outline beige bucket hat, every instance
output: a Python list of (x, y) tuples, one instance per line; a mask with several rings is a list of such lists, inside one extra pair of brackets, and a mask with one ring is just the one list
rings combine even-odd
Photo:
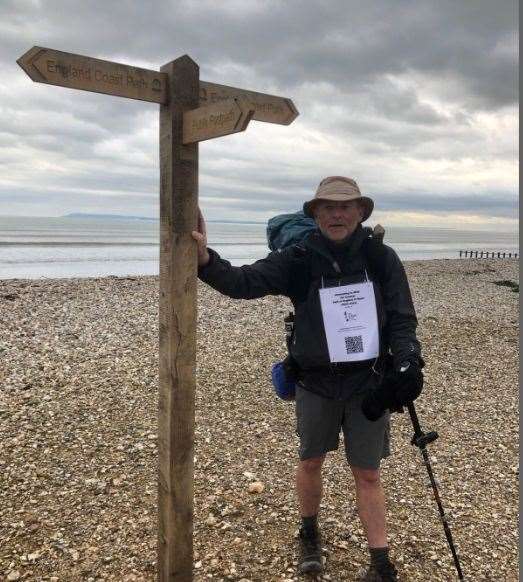
[(303, 208), (304, 215), (314, 218), (314, 208), (319, 200), (341, 201), (360, 200), (364, 209), (363, 222), (369, 218), (374, 208), (374, 203), (372, 199), (368, 197), (362, 196), (359, 188), (355, 180), (347, 177), (337, 176), (331, 176), (322, 180), (319, 185), (313, 199), (304, 203)]

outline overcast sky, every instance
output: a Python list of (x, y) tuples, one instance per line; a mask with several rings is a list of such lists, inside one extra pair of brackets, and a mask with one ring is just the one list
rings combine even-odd
[(355, 177), (363, 193), (375, 199), (376, 209), (369, 223), (513, 230), (517, 228), (518, 171), (517, 2), (512, 0), (334, 0), (324, 1), (268, 0), (199, 0), (146, 2), (83, 0), (0, 0), (0, 162), (0, 215), (58, 216), (70, 212), (81, 212), (157, 216), (159, 191), (158, 136), (159, 105), (32, 82), (15, 61), (33, 45), (154, 69), (186, 53), (200, 65), (200, 79), (291, 98), (301, 115), (289, 126), (252, 121), (245, 132), (200, 143), (200, 204), (208, 219), (264, 220), (275, 214), (299, 210), (304, 200), (311, 198), (321, 178), (332, 174)]

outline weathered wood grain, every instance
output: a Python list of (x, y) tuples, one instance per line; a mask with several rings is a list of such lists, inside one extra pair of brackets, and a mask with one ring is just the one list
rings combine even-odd
[(254, 109), (249, 109), (236, 100), (227, 100), (227, 101), (213, 105), (202, 107), (184, 113), (183, 144), (198, 142), (239, 132), (244, 131), (247, 127), (254, 113)]
[(157, 71), (139, 68), (127, 65), (42, 47), (35, 46), (19, 58), (17, 62), (33, 81), (70, 88), (159, 103), (167, 102), (166, 77)]
[(253, 120), (286, 125), (292, 123), (299, 114), (291, 99), (229, 86), (201, 81), (200, 84), (200, 105), (210, 105), (226, 101), (232, 99), (236, 99), (247, 108), (254, 110)]
[(158, 543), (158, 572), (160, 581), (185, 582), (192, 580), (193, 548), (194, 405), (196, 342), (196, 244), (191, 235), (197, 224), (198, 190), (198, 144), (182, 145), (184, 111), (198, 107), (199, 67), (186, 55), (160, 68), (168, 77), (170, 103), (160, 107), (160, 274), (159, 325), (160, 358), (159, 415), (159, 469), (158, 502), (159, 520)]

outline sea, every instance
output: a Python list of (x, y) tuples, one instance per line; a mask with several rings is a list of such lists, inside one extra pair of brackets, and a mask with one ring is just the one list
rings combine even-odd
[[(159, 275), (159, 224), (157, 220), (89, 217), (28, 217), (0, 216), (0, 279), (82, 278), (87, 277)], [(402, 261), (459, 258), (459, 252), (464, 250), (519, 253), (518, 232), (497, 232), (418, 227), (386, 227), (385, 241), (395, 249)], [(266, 241), (266, 223), (242, 223), (208, 222), (208, 245), (234, 265), (248, 264), (265, 256), (269, 251)]]

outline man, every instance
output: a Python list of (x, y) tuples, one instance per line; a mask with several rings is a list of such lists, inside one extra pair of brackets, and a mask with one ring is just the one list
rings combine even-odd
[[(360, 225), (371, 216), (374, 205), (372, 199), (362, 196), (357, 183), (349, 178), (335, 176), (324, 179), (319, 185), (314, 198), (304, 204), (304, 214), (314, 218), (318, 228), (301, 243), (273, 253), (251, 265), (233, 267), (207, 246), (205, 223), (200, 213), (199, 230), (192, 235), (198, 244), (199, 278), (229, 297), (247, 299), (279, 294), (290, 297), (295, 309), (295, 324), (289, 353), (300, 372), (296, 390), (297, 432), (300, 438), (300, 460), (297, 467), (296, 487), (301, 517), (299, 573), (319, 573), (323, 569), (318, 515), (322, 494), (322, 466), (326, 453), (338, 449), (339, 433), (343, 430), (347, 459), (354, 478), (358, 511), (368, 539), (371, 561), (363, 581), (397, 581), (397, 572), (388, 555), (384, 494), (380, 480), (380, 461), (389, 455), (389, 413), (379, 410), (375, 421), (368, 420), (362, 411), (372, 400), (382, 382), (387, 352), (392, 354), (394, 370), (420, 369), (420, 347), (415, 334), (417, 322), (408, 284), (402, 264), (394, 251), (385, 245), (370, 244), (369, 237), (373, 232)], [(404, 405), (419, 394), (420, 386), (413, 391), (410, 386), (402, 392), (401, 399), (388, 398), (386, 407)]]

